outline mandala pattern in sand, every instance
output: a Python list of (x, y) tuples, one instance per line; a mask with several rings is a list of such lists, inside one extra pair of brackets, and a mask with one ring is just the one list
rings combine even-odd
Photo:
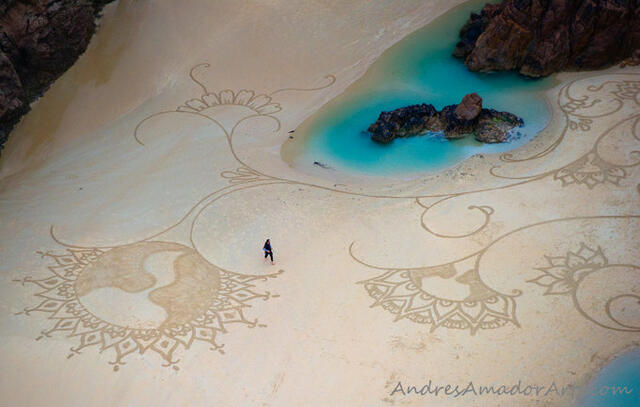
[[(370, 296), (376, 301), (370, 307), (381, 307), (395, 316), (394, 322), (406, 319), (421, 324), (429, 324), (431, 332), (441, 327), (450, 329), (469, 330), (472, 336), (480, 329), (493, 329), (502, 327), (508, 324), (519, 326), (515, 316), (516, 306), (515, 298), (518, 294), (511, 296), (500, 294), (490, 289), (481, 282), (476, 270), (470, 270), (456, 277), (457, 272), (453, 264), (407, 270), (389, 270), (378, 276), (361, 282)], [(430, 283), (434, 278), (455, 279), (455, 281), (468, 287), (468, 295), (461, 299), (442, 298), (430, 293)]]
[(624, 167), (609, 163), (599, 158), (593, 151), (575, 162), (561, 169), (554, 174), (554, 179), (562, 181), (562, 186), (567, 186), (572, 184), (581, 185), (585, 185), (589, 190), (600, 184), (605, 184), (620, 185), (620, 181), (627, 176), (627, 172)]
[[(559, 147), (568, 135), (575, 139), (583, 132), (593, 132), (597, 125), (604, 127), (599, 121), (617, 115), (612, 125), (593, 137), (592, 146), (586, 153), (568, 164), (536, 174), (523, 176), (499, 174), (495, 165), (489, 172), (497, 178), (514, 180), (515, 184), (447, 195), (430, 204), (423, 203), (423, 197), (415, 197), (415, 202), (424, 209), (420, 219), (422, 228), (432, 236), (442, 239), (459, 239), (471, 237), (486, 229), (492, 221), (496, 209), (482, 202), (470, 205), (467, 200), (463, 209), (479, 211), (482, 215), (468, 232), (449, 232), (437, 231), (430, 227), (427, 216), (431, 210), (467, 195), (482, 193), (549, 179), (560, 181), (562, 187), (583, 186), (590, 190), (597, 186), (627, 187), (624, 182), (640, 164), (640, 116), (638, 112), (640, 81), (623, 79), (586, 86), (580, 96), (572, 96), (572, 88), (576, 81), (564, 86), (559, 93), (558, 103), (566, 119), (564, 130), (554, 142), (532, 156), (516, 159), (513, 152), (502, 154), (499, 159), (508, 164), (518, 164), (543, 159)], [(490, 329), (512, 324), (519, 327), (515, 313), (517, 292), (513, 295), (502, 294), (482, 282), (479, 264), (482, 257), (495, 243), (527, 229), (558, 222), (586, 222), (609, 218), (636, 220), (636, 215), (588, 216), (553, 219), (523, 226), (492, 240), (480, 251), (448, 264), (418, 268), (384, 268), (368, 264), (351, 254), (357, 262), (376, 270), (386, 270), (383, 274), (362, 282), (367, 292), (375, 301), (372, 306), (383, 308), (396, 316), (395, 321), (406, 318), (412, 321), (431, 325), (431, 330), (440, 327), (469, 330), (473, 335), (480, 329)], [(548, 266), (538, 268), (543, 274), (530, 282), (546, 287), (544, 295), (570, 295), (578, 312), (587, 319), (604, 328), (622, 331), (635, 332), (640, 329), (640, 321), (636, 320), (640, 294), (638, 286), (628, 285), (628, 281), (638, 281), (640, 267), (629, 264), (609, 264), (601, 249), (592, 249), (582, 243), (579, 250), (559, 257), (547, 257)], [(476, 257), (476, 268), (470, 271), (482, 288), (480, 295), (461, 299), (444, 298), (434, 295), (428, 283), (416, 281), (416, 276), (428, 270), (449, 270), (445, 274), (452, 276), (456, 274), (449, 268), (458, 261)], [(594, 288), (594, 281), (599, 281), (599, 289)], [(621, 285), (616, 281), (627, 281), (627, 286)], [(636, 311), (636, 316), (630, 314), (630, 310)]]
[[(266, 275), (248, 275), (225, 270), (208, 262), (194, 248), (163, 240), (163, 235), (182, 225), (190, 225), (185, 241), (190, 241), (193, 247), (193, 226), (204, 209), (221, 198), (240, 190), (276, 183), (288, 182), (259, 172), (247, 165), (236, 155), (233, 144), (234, 132), (239, 124), (251, 118), (266, 118), (280, 127), (280, 120), (273, 115), (283, 109), (273, 98), (277, 93), (314, 91), (331, 86), (335, 81), (334, 75), (327, 75), (325, 84), (315, 88), (282, 88), (267, 94), (244, 89), (236, 91), (227, 89), (216, 92), (210, 91), (196, 76), (197, 70), (211, 66), (202, 62), (189, 71), (190, 79), (202, 89), (202, 95), (188, 100), (174, 110), (154, 113), (141, 120), (133, 130), (133, 137), (141, 146), (145, 145), (139, 135), (146, 123), (156, 117), (167, 114), (194, 115), (213, 123), (225, 135), (230, 153), (238, 162), (237, 169), (220, 171), (220, 177), (230, 184), (208, 194), (193, 207), (176, 223), (153, 235), (132, 244), (106, 248), (67, 245), (56, 238), (51, 227), (52, 238), (67, 249), (66, 253), (57, 254), (49, 252), (41, 254), (55, 262), (49, 269), (52, 275), (41, 279), (27, 277), (16, 281), (37, 286), (43, 290), (35, 294), (41, 303), (22, 312), (27, 315), (35, 311), (48, 313), (52, 324), (38, 339), (60, 333), (74, 339), (79, 344), (71, 348), (69, 358), (87, 348), (95, 348), (101, 352), (112, 352), (114, 372), (133, 354), (158, 354), (164, 361), (164, 365), (178, 369), (178, 354), (189, 349), (196, 343), (206, 343), (214, 350), (224, 353), (218, 339), (220, 334), (228, 332), (228, 325), (239, 324), (250, 328), (267, 326), (246, 317), (245, 312), (252, 301), (279, 297), (256, 289), (254, 283), (274, 278), (284, 271)], [(114, 301), (112, 296), (118, 296), (120, 301)]]
[(577, 251), (569, 251), (563, 256), (545, 256), (546, 266), (535, 268), (542, 273), (536, 278), (527, 281), (545, 288), (544, 295), (570, 296), (576, 308), (580, 314), (594, 323), (604, 328), (620, 331), (631, 332), (640, 332), (640, 285), (627, 283), (631, 281), (640, 281), (640, 267), (632, 264), (611, 264), (600, 247), (593, 249), (583, 243)]
[(150, 241), (107, 249), (93, 248), (82, 249), (68, 248), (62, 253), (40, 253), (54, 263), (48, 267), (51, 275), (43, 279), (25, 278), (19, 282), (37, 285), (39, 290), (36, 295), (41, 303), (23, 311), (27, 316), (34, 312), (47, 312), (51, 327), (41, 332), (39, 339), (57, 334), (64, 335), (78, 343), (70, 349), (69, 358), (89, 348), (111, 353), (113, 368), (116, 372), (130, 355), (154, 353), (162, 358), (165, 366), (172, 366), (177, 370), (178, 354), (189, 349), (197, 342), (206, 344), (213, 350), (223, 353), (224, 345), (218, 342), (220, 334), (228, 333), (230, 325), (241, 325), (251, 328), (265, 326), (256, 319), (249, 319), (244, 315), (251, 302), (260, 299), (265, 300), (279, 296), (256, 290), (254, 283), (276, 277), (279, 273), (261, 276), (253, 276), (229, 272), (207, 262), (195, 250), (177, 243)]
[[(214, 350), (222, 350), (216, 339), (232, 322), (252, 327), (261, 325), (244, 317), (250, 301), (273, 296), (255, 291), (252, 283), (276, 276), (254, 276), (230, 272), (209, 263), (192, 247), (161, 241), (164, 234), (186, 224), (188, 233), (179, 241), (193, 241), (193, 226), (204, 209), (221, 198), (237, 191), (277, 184), (314, 188), (361, 197), (413, 201), (423, 208), (420, 218), (422, 229), (440, 239), (474, 238), (491, 226), (496, 214), (495, 205), (489, 200), (466, 205), (464, 209), (473, 215), (476, 222), (463, 230), (443, 231), (429, 224), (429, 213), (464, 196), (488, 193), (546, 179), (560, 181), (562, 186), (581, 186), (591, 189), (596, 186), (625, 188), (625, 182), (640, 163), (640, 117), (637, 113), (639, 80), (607, 81), (598, 86), (577, 87), (584, 93), (577, 97), (571, 94), (575, 81), (562, 87), (557, 100), (566, 121), (562, 132), (533, 155), (518, 158), (516, 152), (502, 154), (493, 166), (485, 168), (495, 185), (474, 186), (435, 195), (417, 193), (406, 195), (364, 193), (300, 181), (262, 172), (240, 158), (232, 141), (239, 124), (250, 119), (265, 119), (281, 130), (280, 120), (274, 115), (283, 109), (274, 96), (281, 92), (313, 91), (330, 87), (337, 79), (327, 74), (323, 86), (312, 88), (284, 88), (266, 94), (245, 89), (210, 91), (194, 74), (209, 64), (198, 64), (191, 69), (189, 76), (202, 90), (201, 95), (175, 105), (175, 109), (152, 114), (141, 120), (133, 131), (133, 137), (141, 146), (145, 123), (160, 115), (192, 115), (212, 123), (224, 134), (230, 155), (236, 160), (232, 168), (221, 169), (219, 175), (228, 185), (206, 195), (176, 223), (138, 243), (106, 249), (68, 247), (66, 254), (45, 253), (56, 264), (49, 268), (54, 275), (43, 279), (21, 279), (43, 289), (37, 295), (41, 302), (35, 307), (24, 310), (48, 312), (53, 325), (43, 336), (61, 332), (78, 341), (71, 356), (88, 347), (114, 352), (114, 371), (133, 353), (159, 354), (168, 366), (175, 366), (177, 354), (189, 349), (196, 342), (208, 343)], [(361, 283), (374, 302), (372, 306), (385, 309), (395, 316), (394, 321), (406, 320), (429, 325), (431, 331), (440, 328), (465, 330), (474, 335), (480, 330), (520, 325), (516, 317), (516, 298), (523, 293), (518, 290), (500, 292), (482, 281), (479, 260), (496, 241), (527, 228), (564, 219), (555, 219), (521, 227), (499, 237), (477, 252), (450, 263), (413, 268), (371, 266), (352, 256), (357, 261), (382, 273)], [(584, 296), (595, 277), (635, 274), (639, 268), (631, 265), (596, 264), (604, 257), (599, 249), (592, 255), (582, 250), (563, 257), (569, 266), (582, 257), (582, 268), (572, 269), (561, 275), (556, 273), (560, 258), (550, 257), (550, 266), (539, 268), (544, 274), (532, 282), (545, 287), (547, 294), (571, 295), (578, 311), (586, 318), (605, 328), (634, 332), (639, 325), (620, 309), (639, 299), (635, 293), (612, 294), (600, 308), (603, 312), (589, 308)], [(88, 305), (96, 292), (116, 289), (131, 294), (146, 295), (152, 307), (124, 323)], [(590, 134), (592, 145), (571, 162), (559, 163), (549, 168), (536, 160), (546, 160), (567, 139), (577, 140), (586, 132), (602, 127), (599, 119), (609, 116), (615, 124), (598, 135)], [(170, 257), (172, 262), (175, 279), (156, 287), (158, 277), (143, 268), (146, 257)], [(451, 297), (434, 283), (434, 277), (452, 280), (466, 288), (467, 295)], [(111, 271), (117, 278), (108, 284), (98, 269)], [(458, 262), (475, 257), (475, 267), (461, 267)], [(157, 309), (165, 309), (165, 319), (158, 317)], [(436, 203), (424, 204), (426, 198), (436, 198)], [(132, 268), (139, 271), (133, 275), (126, 274)], [(543, 170), (532, 175), (531, 168)], [(618, 143), (626, 148), (614, 148)]]

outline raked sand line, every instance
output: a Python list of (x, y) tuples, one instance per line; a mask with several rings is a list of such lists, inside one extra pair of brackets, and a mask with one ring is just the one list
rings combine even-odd
[[(581, 384), (609, 357), (638, 342), (638, 224), (640, 125), (640, 71), (636, 68), (561, 76), (562, 83), (552, 91), (553, 118), (546, 130), (527, 146), (508, 154), (468, 160), (450, 171), (406, 181), (346, 177), (332, 180), (287, 166), (279, 157), (279, 147), (292, 128), (359, 75), (367, 64), (355, 50), (324, 47), (310, 37), (305, 45), (318, 50), (324, 58), (301, 56), (299, 66), (282, 62), (288, 46), (276, 47), (287, 83), (255, 63), (223, 71), (224, 60), (195, 57), (230, 41), (206, 34), (216, 24), (183, 29), (202, 30), (200, 46), (187, 49), (189, 62), (157, 98), (150, 98), (127, 115), (106, 110), (102, 117), (109, 125), (63, 149), (88, 124), (78, 123), (53, 143), (46, 159), (24, 158), (19, 142), (7, 147), (1, 193), (1, 258), (9, 273), (2, 290), (4, 305), (12, 311), (0, 319), (4, 344), (1, 363), (15, 373), (2, 379), (3, 401), (10, 405), (99, 403), (221, 405), (379, 405), (383, 400), (419, 406), (452, 401), (445, 395), (412, 398), (390, 393), (398, 383), (496, 383)], [(109, 305), (110, 297), (84, 304), (77, 292), (92, 269), (106, 275), (123, 269), (119, 285), (144, 295), (132, 302), (134, 316), (159, 305), (167, 315), (159, 327), (137, 326), (126, 318), (117, 321), (106, 314), (128, 312)], [(283, 43), (304, 26), (327, 18), (315, 3), (288, 26), (276, 23), (279, 15), (242, 9), (235, 22), (246, 37), (263, 26), (281, 28)], [(386, 45), (418, 25), (415, 9), (399, 7), (393, 16), (362, 3), (370, 22), (396, 28), (379, 32)], [(540, 401), (521, 394), (507, 400), (519, 405), (566, 405), (577, 396), (550, 394)], [(347, 26), (341, 34), (346, 43), (374, 41), (372, 32)], [(260, 248), (266, 236), (273, 239), (277, 266), (262, 263)], [(503, 402), (501, 395), (455, 400), (460, 405)], [(66, 120), (79, 112), (89, 116), (96, 105), (74, 106)], [(117, 94), (116, 79), (94, 93)], [(162, 287), (149, 288), (145, 276), (157, 281), (164, 269)], [(184, 12), (205, 11), (210, 6), (198, 3)], [(159, 80), (154, 70), (138, 86)], [(448, 7), (444, 2), (433, 6), (434, 14)], [(154, 262), (154, 252), (172, 259)], [(278, 10), (293, 13), (295, 4)], [(43, 391), (26, 392), (27, 384)], [(24, 289), (10, 278), (36, 289)]]

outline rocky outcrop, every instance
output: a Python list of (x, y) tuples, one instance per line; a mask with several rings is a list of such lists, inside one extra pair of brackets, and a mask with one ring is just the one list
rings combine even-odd
[(510, 130), (517, 126), (523, 126), (523, 120), (511, 113), (482, 108), (482, 98), (476, 92), (465, 96), (459, 105), (447, 105), (439, 112), (430, 104), (411, 105), (388, 112), (382, 112), (375, 123), (369, 126), (368, 131), (374, 141), (385, 144), (390, 142), (399, 137), (408, 137), (423, 134), (427, 132), (438, 132), (442, 131), (447, 139), (457, 139), (472, 134), (479, 141), (490, 143), (506, 142)]
[(464, 96), (461, 102), (455, 107), (454, 113), (457, 119), (462, 120), (470, 121), (476, 118), (480, 113), (482, 109), (482, 98), (475, 93), (471, 93)]
[(21, 81), (13, 65), (9, 59), (4, 53), (0, 51), (0, 117), (8, 117), (12, 115), (20, 114), (23, 107), (24, 92)]
[(485, 5), (480, 14), (473, 13), (460, 32), (460, 41), (453, 52), (454, 56), (464, 59), (466, 66), (473, 71), (517, 71), (524, 75), (535, 77), (547, 76), (555, 71), (597, 69), (612, 65), (632, 56), (633, 52), (640, 47), (640, 0), (504, 0), (500, 5)]
[(630, 57), (624, 60), (620, 63), (620, 67), (623, 68), (626, 66), (636, 66), (640, 65), (640, 48), (634, 51)]
[(11, 130), (23, 114), (29, 110), (29, 104), (38, 97), (64, 72), (68, 69), (85, 50), (96, 28), (96, 18), (104, 5), (112, 0), (3, 0), (0, 5), (0, 148)]

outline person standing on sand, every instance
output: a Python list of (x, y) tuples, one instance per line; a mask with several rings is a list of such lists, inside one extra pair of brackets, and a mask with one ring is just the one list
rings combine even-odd
[(270, 239), (267, 239), (263, 247), (264, 255), (264, 259), (266, 262), (267, 256), (270, 256), (271, 262), (271, 264), (274, 264), (272, 246), (271, 248)]

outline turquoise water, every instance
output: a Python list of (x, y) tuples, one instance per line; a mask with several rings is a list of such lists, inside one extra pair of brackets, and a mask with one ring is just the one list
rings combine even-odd
[(604, 367), (591, 382), (585, 391), (584, 395), (578, 406), (583, 407), (635, 407), (640, 406), (640, 349), (636, 348), (623, 354)]
[[(553, 85), (552, 79), (530, 80), (513, 73), (482, 74), (469, 72), (462, 61), (451, 56), (459, 31), (471, 12), (480, 10), (484, 2), (473, 1), (453, 9), (426, 26), (402, 40), (384, 53), (359, 80), (342, 95), (321, 109), (308, 123), (305, 145), (296, 160), (307, 162), (319, 161), (332, 167), (376, 175), (381, 175), (439, 170), (453, 165), (474, 154), (503, 152), (517, 147), (529, 141), (548, 124), (549, 112), (541, 92)], [(459, 103), (464, 95), (476, 91), (483, 99), (483, 106), (514, 113), (523, 118), (525, 126), (516, 130), (522, 132), (507, 143), (489, 145), (477, 142), (471, 137), (462, 140), (448, 141), (440, 133), (429, 133), (423, 136), (395, 140), (386, 146), (372, 142), (366, 128), (377, 119), (380, 112), (418, 103), (432, 103), (438, 110), (449, 104)]]

